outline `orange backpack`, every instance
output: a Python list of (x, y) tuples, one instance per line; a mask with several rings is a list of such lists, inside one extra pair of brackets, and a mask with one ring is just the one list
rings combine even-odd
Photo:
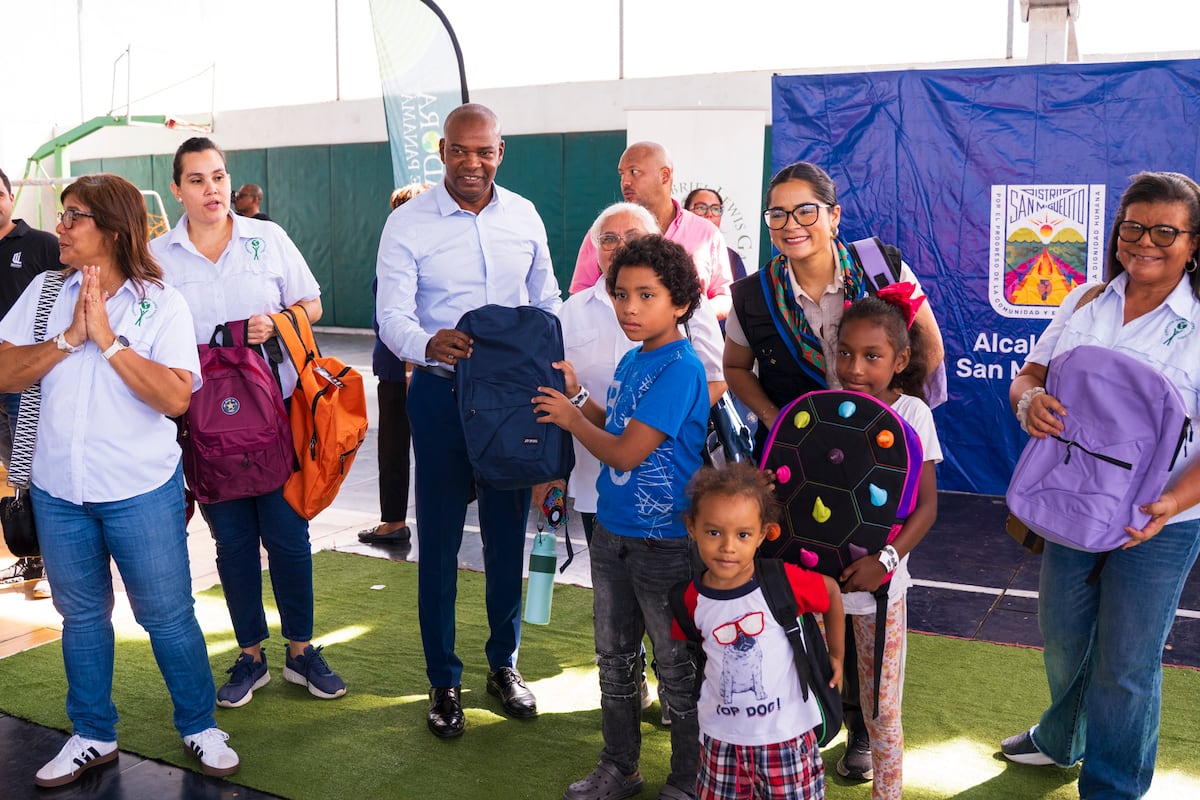
[(310, 520), (332, 503), (365, 437), (368, 425), (365, 391), (361, 374), (336, 357), (320, 355), (307, 314), (301, 306), (293, 306), (270, 316), (276, 327), (278, 340), (295, 365), (299, 378), (291, 400), (290, 423), (298, 468), (284, 485), (284, 497), (296, 512)]

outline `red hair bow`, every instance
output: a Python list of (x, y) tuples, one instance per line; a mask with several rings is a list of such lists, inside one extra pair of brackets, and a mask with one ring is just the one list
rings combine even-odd
[(904, 312), (906, 320), (906, 327), (910, 328), (920, 307), (926, 299), (924, 295), (913, 298), (916, 288), (915, 284), (908, 282), (901, 282), (888, 285), (878, 290), (877, 295), (880, 299), (899, 308)]

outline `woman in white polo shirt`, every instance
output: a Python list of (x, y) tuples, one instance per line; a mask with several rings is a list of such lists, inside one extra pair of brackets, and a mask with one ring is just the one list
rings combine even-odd
[[(162, 265), (166, 281), (184, 296), (194, 319), (193, 344), (208, 344), (218, 324), (249, 319), (247, 343), (257, 347), (276, 334), (268, 315), (298, 303), (314, 324), (321, 316), (320, 288), (305, 260), (283, 229), (273, 222), (238, 216), (230, 212), (231, 184), (223, 152), (209, 138), (192, 137), (178, 148), (174, 158), (172, 191), (186, 211), (170, 231), (151, 242), (151, 250)], [(230, 708), (243, 706), (271, 679), (262, 643), (269, 635), (262, 597), (260, 546), (267, 551), (273, 589), (285, 640), (283, 679), (306, 687), (315, 698), (330, 699), (342, 696), (347, 689), (341, 678), (328, 667), (320, 648), (311, 644), (314, 623), (311, 554), (307, 520), (296, 513), (283, 497), (282, 487), (263, 495), (200, 505), (215, 540), (218, 571), (240, 652), (217, 696), (217, 705)], [(290, 400), (298, 376), (287, 358), (278, 368), (283, 397)]]
[(75, 731), (57, 756), (36, 773), (37, 784), (56, 787), (76, 780), (86, 769), (117, 759), (116, 711), (111, 698), (114, 656), (112, 560), (120, 571), (135, 618), (146, 629), (174, 706), (174, 723), (189, 750), (199, 756), (205, 774), (226, 775), (238, 770), (238, 758), (214, 723), (214, 693), (205, 642), (194, 613), (186, 533), (180, 450), (172, 417), (184, 413), (200, 381), (198, 357), (191, 336), (191, 316), (180, 293), (163, 285), (162, 271), (149, 252), (146, 208), (138, 188), (114, 174), (80, 177), (63, 191), (59, 227), (61, 259), (70, 269), (48, 317), (45, 341), (34, 343), (35, 310), (48, 273), (38, 275), (0, 324), (0, 392), (20, 392), (40, 380), (42, 401), (32, 472), (31, 496), (46, 572), (54, 586), (53, 602), (63, 617), (63, 654), (68, 687), (66, 709)]

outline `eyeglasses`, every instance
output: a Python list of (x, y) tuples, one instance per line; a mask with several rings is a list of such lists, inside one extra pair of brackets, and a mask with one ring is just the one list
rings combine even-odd
[(610, 233), (601, 234), (598, 239), (600, 248), (605, 251), (609, 251), (613, 250), (622, 243), (628, 243), (634, 241), (643, 236), (643, 234), (633, 231), (629, 231), (624, 237), (618, 234)]
[(720, 204), (715, 204), (695, 203), (689, 210), (698, 215), (703, 216), (721, 216), (723, 213), (723, 206)]
[(73, 227), (78, 217), (86, 217), (94, 219), (96, 215), (93, 213), (80, 211), (75, 209), (68, 209), (57, 214), (58, 222), (62, 224), (65, 230), (69, 230)]
[(778, 230), (786, 227), (789, 217), (793, 218), (798, 224), (805, 227), (810, 226), (817, 221), (821, 208), (832, 208), (832, 205), (824, 205), (813, 203), (803, 203), (788, 211), (780, 207), (774, 207), (764, 210), (763, 217), (766, 224), (771, 230)]
[(764, 617), (763, 612), (757, 611), (749, 613), (735, 621), (723, 624), (713, 629), (713, 636), (718, 643), (725, 646), (732, 644), (737, 640), (739, 631), (749, 637), (756, 637), (764, 631)]
[(1193, 231), (1182, 230), (1168, 225), (1146, 226), (1136, 222), (1124, 221), (1117, 226), (1117, 234), (1120, 239), (1128, 243), (1138, 243), (1145, 233), (1149, 232), (1151, 242), (1158, 247), (1168, 247), (1173, 244), (1180, 233), (1194, 234)]

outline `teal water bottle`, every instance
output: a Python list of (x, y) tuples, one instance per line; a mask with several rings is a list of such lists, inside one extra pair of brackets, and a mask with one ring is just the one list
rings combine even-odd
[(528, 582), (523, 621), (530, 624), (548, 625), (550, 620), (554, 579), (557, 563), (556, 535), (551, 531), (539, 531), (536, 535), (529, 559)]

